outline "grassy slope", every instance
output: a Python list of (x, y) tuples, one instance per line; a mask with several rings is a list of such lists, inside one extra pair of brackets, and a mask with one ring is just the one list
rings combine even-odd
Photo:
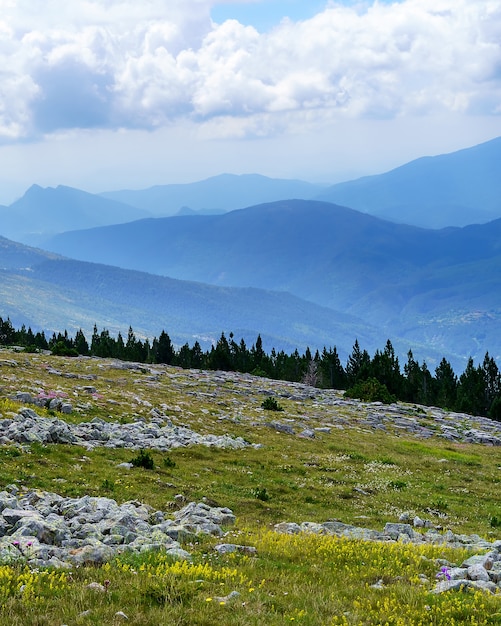
[[(78, 421), (96, 416), (126, 422), (139, 415), (147, 417), (152, 406), (162, 407), (176, 425), (185, 424), (199, 432), (240, 435), (264, 448), (233, 451), (196, 447), (153, 453), (155, 470), (134, 469), (126, 473), (116, 465), (132, 458), (133, 452), (100, 448), (90, 452), (71, 446), (32, 446), (20, 453), (11, 447), (0, 448), (1, 489), (11, 482), (73, 496), (104, 495), (121, 501), (137, 499), (163, 510), (169, 509), (175, 494), (183, 494), (188, 501), (206, 497), (210, 503), (231, 507), (239, 520), (226, 541), (258, 546), (259, 558), (214, 556), (212, 538), (186, 548), (195, 555), (192, 568), (179, 569), (152, 555), (97, 571), (84, 568), (50, 583), (39, 574), (25, 574), (33, 590), (32, 598), (16, 589), (25, 581), (20, 570), (0, 567), (0, 624), (119, 623), (116, 611), (125, 611), (131, 624), (281, 624), (295, 621), (306, 624), (384, 624), (388, 614), (389, 624), (444, 624), (461, 623), (472, 616), (477, 624), (498, 623), (500, 600), (471, 595), (430, 596), (438, 556), (461, 562), (463, 555), (435, 547), (422, 551), (402, 546), (384, 546), (309, 537), (280, 537), (268, 532), (279, 521), (325, 521), (332, 518), (377, 530), (406, 510), (456, 531), (494, 538), (500, 534), (489, 523), (500, 511), (501, 450), (495, 448), (453, 444), (438, 439), (424, 440), (372, 431), (360, 424), (364, 407), (326, 407), (313, 400), (280, 399), (280, 393), (289, 391), (284, 383), (238, 376), (232, 381), (211, 373), (195, 374), (172, 368), (155, 367), (156, 379), (148, 372), (116, 370), (107, 361), (12, 354), (4, 350), (0, 359), (17, 359), (19, 367), (0, 366), (0, 413), (4, 416), (20, 407), (5, 397), (18, 390), (67, 392), (79, 412), (69, 418)], [(313, 426), (344, 420), (344, 428), (320, 434), (313, 440), (278, 432), (264, 424), (278, 417)], [(81, 388), (89, 382), (50, 374), (48, 364), (61, 372), (96, 375), (97, 396), (89, 396)], [(276, 414), (260, 409), (266, 388), (279, 398), (285, 413)], [(109, 594), (92, 593), (84, 587), (88, 581), (111, 579)], [(225, 606), (216, 598), (236, 589), (242, 596)], [(387, 587), (378, 591), (367, 587), (382, 577)], [(442, 518), (425, 511), (428, 507), (447, 516)], [(419, 582), (418, 574), (427, 575), (430, 583)], [(87, 617), (78, 616), (85, 610), (92, 610)], [(265, 492), (269, 500), (256, 498)]]

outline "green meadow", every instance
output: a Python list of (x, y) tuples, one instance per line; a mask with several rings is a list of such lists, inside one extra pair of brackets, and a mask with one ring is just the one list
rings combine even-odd
[[(136, 499), (161, 511), (175, 510), (175, 495), (187, 502), (203, 500), (214, 506), (230, 507), (238, 520), (223, 539), (204, 536), (182, 546), (193, 556), (191, 561), (173, 561), (161, 552), (122, 556), (101, 567), (31, 571), (22, 563), (0, 565), (0, 624), (50, 626), (90, 624), (179, 625), (274, 625), (295, 623), (307, 625), (407, 625), (500, 624), (501, 596), (471, 591), (432, 595), (441, 560), (460, 565), (466, 551), (442, 547), (360, 541), (308, 534), (284, 535), (274, 532), (275, 523), (335, 520), (379, 531), (406, 511), (454, 533), (475, 534), (490, 540), (501, 538), (501, 448), (452, 442), (436, 437), (421, 440), (405, 432), (373, 430), (363, 421), (367, 405), (322, 403), (314, 393), (297, 398), (288, 383), (244, 375), (224, 376), (216, 372), (199, 372), (164, 366), (117, 369), (113, 361), (94, 358), (67, 358), (2, 350), (0, 356), (0, 417), (10, 417), (25, 405), (11, 399), (17, 391), (62, 396), (74, 406), (71, 416), (29, 405), (48, 420), (56, 416), (74, 423), (95, 418), (124, 423), (140, 418), (149, 419), (152, 408), (159, 408), (175, 425), (186, 426), (202, 434), (228, 434), (262, 446), (233, 450), (195, 446), (164, 451), (148, 450), (154, 468), (134, 467), (126, 471), (117, 465), (131, 460), (138, 451), (100, 447), (90, 450), (72, 445), (5, 445), (0, 448), (0, 490), (15, 482), (21, 492), (35, 488), (68, 496), (101, 495), (123, 502)], [(277, 430), (273, 422), (314, 427), (329, 425), (310, 438)], [(220, 541), (256, 547), (258, 556), (236, 553), (220, 555), (213, 548)], [(433, 418), (426, 407), (407, 407), (433, 431)], [(283, 411), (264, 410), (262, 404), (266, 397), (275, 397)], [(89, 582), (105, 583), (105, 591), (88, 588)], [(95, 386), (95, 394), (84, 387)]]

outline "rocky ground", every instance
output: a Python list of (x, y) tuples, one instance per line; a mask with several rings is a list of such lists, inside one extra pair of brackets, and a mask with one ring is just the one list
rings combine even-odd
[[(38, 420), (35, 413), (25, 410), (20, 419), (13, 415), (5, 416), (0, 428), (3, 443), (31, 438), (64, 442), (115, 447), (157, 447), (163, 449), (199, 443), (207, 445), (238, 446), (247, 445), (244, 441), (227, 438), (202, 438), (185, 426), (203, 422), (204, 413), (217, 413), (218, 420), (265, 424), (276, 430), (311, 438), (336, 429), (354, 428), (366, 431), (376, 430), (424, 439), (437, 436), (448, 441), (501, 446), (501, 423), (483, 417), (444, 411), (438, 408), (398, 403), (389, 406), (378, 403), (366, 403), (344, 398), (343, 393), (335, 390), (323, 390), (297, 383), (264, 379), (240, 373), (181, 370), (159, 365), (146, 365), (84, 358), (66, 361), (60, 370), (42, 363), (43, 357), (24, 357), (20, 359), (0, 359), (0, 370), (3, 393), (27, 405), (44, 406), (57, 413), (58, 419), (49, 428)], [(297, 415), (274, 413), (262, 410), (260, 403), (267, 396), (294, 403)], [(122, 370), (139, 374), (132, 390), (119, 389), (124, 383), (119, 376), (113, 379), (107, 374)], [(93, 404), (110, 410), (109, 419), (83, 423)], [(199, 415), (193, 414), (186, 405), (190, 397), (196, 398), (198, 405), (205, 403), (211, 408), (201, 409)], [(64, 415), (82, 416), (82, 423), (72, 427), (65, 425)], [(44, 380), (33, 380), (33, 370), (38, 364), (44, 371)], [(178, 403), (155, 402), (158, 396), (171, 398)], [(121, 434), (124, 418), (133, 423)], [(301, 411), (306, 402), (307, 410)]]
[[(451, 442), (501, 446), (501, 424), (490, 420), (428, 407), (398, 403), (388, 406), (345, 399), (340, 391), (322, 390), (300, 384), (264, 379), (238, 373), (197, 371), (86, 358), (61, 360), (57, 368), (43, 356), (6, 353), (0, 356), (1, 396), (16, 401), (3, 407), (0, 417), (0, 444), (23, 446), (33, 444), (75, 444), (91, 450), (96, 447), (165, 450), (198, 444), (224, 448), (262, 447), (252, 443), (252, 427), (261, 426), (303, 438), (318, 438), (346, 428), (366, 432), (383, 431), (393, 435), (424, 439), (438, 437)], [(190, 558), (179, 542), (202, 532), (219, 536), (236, 520), (231, 509), (192, 502), (173, 513), (154, 510), (136, 501), (120, 504), (109, 498), (65, 498), (55, 493), (32, 491), (21, 493), (16, 485), (9, 485), (0, 494), (0, 560), (6, 562), (24, 559), (33, 567), (48, 566), (64, 567), (87, 563), (100, 563), (125, 550), (163, 549), (180, 558)], [(364, 540), (443, 544), (471, 549), (473, 556), (458, 567), (444, 563), (438, 575), (437, 592), (453, 588), (473, 586), (493, 592), (501, 588), (501, 542), (488, 542), (475, 535), (458, 535), (449, 531), (442, 533), (430, 523), (420, 518), (387, 525), (381, 532), (334, 522), (277, 525), (276, 532), (303, 532), (330, 533)], [(261, 402), (270, 395), (294, 410), (271, 412), (262, 409)], [(248, 439), (226, 435), (225, 425), (229, 423), (247, 425)], [(223, 543), (219, 550), (245, 549)], [(206, 417), (210, 414), (214, 419), (209, 424), (216, 432), (209, 432)]]

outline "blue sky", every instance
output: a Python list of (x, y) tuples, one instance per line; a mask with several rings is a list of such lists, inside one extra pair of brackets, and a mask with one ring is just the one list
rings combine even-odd
[[(255, 26), (260, 32), (268, 30), (278, 24), (285, 18), (295, 21), (309, 19), (324, 9), (327, 4), (325, 0), (265, 0), (267, 1), (245, 3), (231, 2), (213, 7), (211, 15), (215, 22), (221, 23), (228, 19), (235, 19), (243, 24)], [(348, 0), (341, 4), (351, 4)]]
[(484, 0), (317, 1), (313, 0), (91, 0), (71, 2), (64, 0), (0, 0), (0, 204), (8, 204), (34, 183), (44, 186), (68, 185), (95, 192), (123, 188), (142, 188), (157, 184), (194, 181), (224, 172), (250, 173), (331, 183), (386, 170), (418, 157), (461, 149), (501, 135), (501, 3)]
[[(227, 2), (214, 6), (211, 10), (211, 16), (216, 22), (221, 23), (228, 19), (235, 19), (246, 25), (251, 25), (261, 32), (269, 30), (277, 25), (284, 19), (289, 19), (293, 21), (297, 21), (310, 19), (325, 9), (329, 3), (325, 0), (256, 0), (248, 2)], [(336, 4), (347, 6), (362, 6), (363, 2), (355, 0), (342, 0)], [(380, 4), (396, 3), (402, 0), (379, 0)], [(370, 4), (365, 2), (366, 7)]]

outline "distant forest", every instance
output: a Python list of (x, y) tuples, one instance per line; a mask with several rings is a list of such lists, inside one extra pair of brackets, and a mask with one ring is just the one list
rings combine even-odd
[(115, 339), (105, 328), (100, 333), (95, 325), (90, 344), (81, 329), (71, 338), (67, 331), (53, 335), (48, 339), (43, 331), (35, 333), (23, 326), (16, 331), (9, 318), (3, 320), (0, 316), (0, 345), (21, 347), (26, 351), (50, 350), (52, 354), (62, 356), (91, 356), (143, 363), (167, 364), (187, 368), (234, 371), (307, 384), (315, 387), (345, 390), (346, 396), (368, 401), (394, 402), (398, 400), (488, 417), (501, 421), (501, 376), (495, 360), (486, 353), (483, 362), (475, 366), (471, 356), (463, 373), (457, 376), (449, 362), (444, 357), (432, 374), (425, 362), (418, 364), (410, 350), (402, 370), (390, 340), (371, 357), (356, 341), (345, 365), (341, 363), (336, 347), (310, 353), (309, 347), (302, 355), (296, 350), (290, 354), (273, 350), (268, 355), (263, 349), (261, 336), (249, 349), (242, 338), (238, 344), (231, 332), (227, 337), (223, 332), (215, 345), (205, 352), (197, 341), (191, 346), (187, 343), (176, 351), (168, 334), (163, 331), (151, 341), (138, 339), (130, 326), (126, 339), (119, 332)]

